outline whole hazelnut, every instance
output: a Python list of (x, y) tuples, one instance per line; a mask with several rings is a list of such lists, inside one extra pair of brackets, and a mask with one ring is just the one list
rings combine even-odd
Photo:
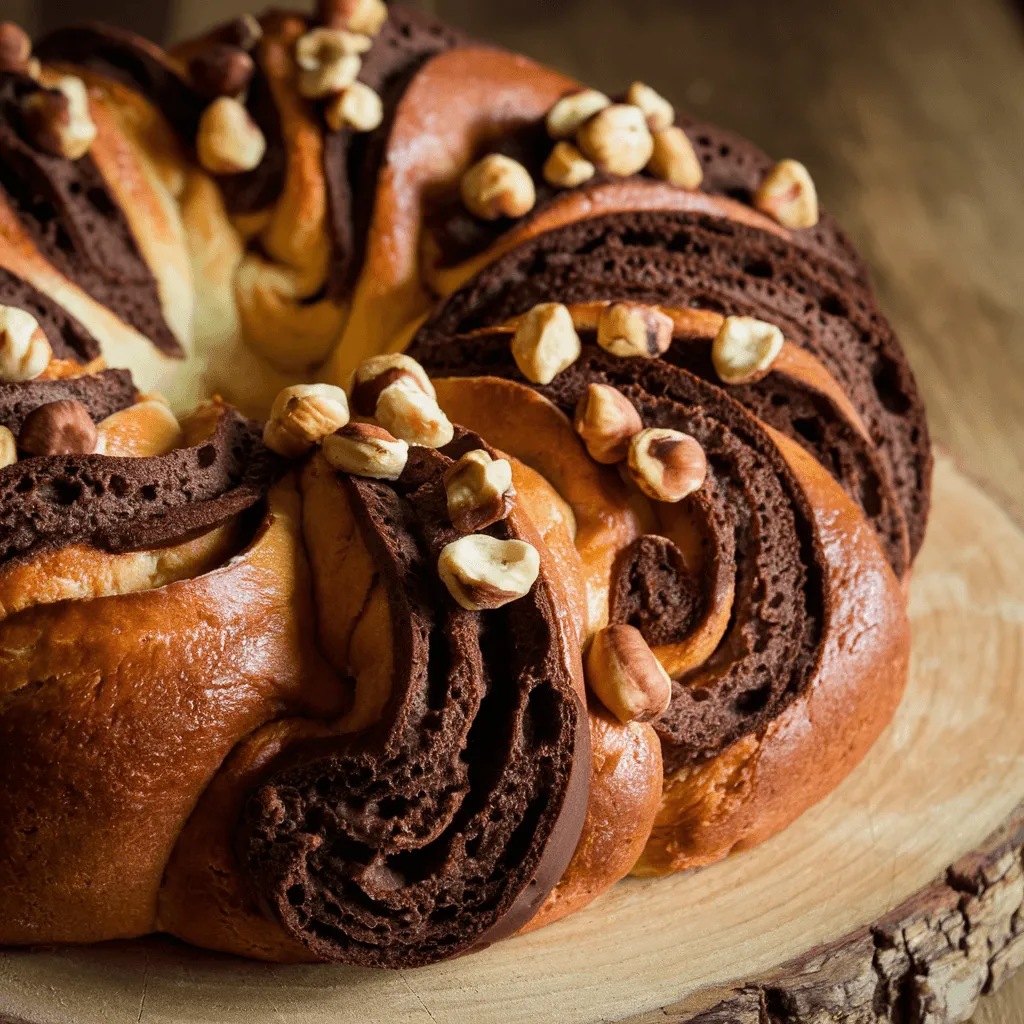
[(580, 128), (576, 137), (580, 150), (600, 169), (614, 175), (626, 177), (639, 173), (646, 167), (653, 153), (654, 142), (644, 114), (638, 107), (625, 104), (615, 104), (600, 111)]
[(436, 399), (436, 392), (425, 369), (412, 357), (399, 353), (389, 353), (368, 358), (359, 365), (354, 376), (351, 396), (353, 408), (360, 416), (373, 417), (376, 411), (377, 401), (384, 390), (398, 381), (405, 381), (419, 388), (432, 399)]
[(513, 506), (515, 495), (511, 465), (507, 459), (494, 459), (484, 450), (478, 449), (466, 453), (446, 471), (444, 479), (449, 517), (454, 527), (463, 533), (475, 533), (508, 516)]
[(471, 534), (449, 544), (442, 550), (438, 563), (439, 574), (453, 598), (463, 608), (470, 611), (481, 611), (499, 608), (528, 594), (539, 575), (540, 564), (539, 553), (531, 544), (517, 540), (500, 540), (485, 534)]
[(734, 385), (750, 383), (763, 378), (770, 370), (775, 360), (781, 352), (784, 344), (784, 337), (781, 330), (775, 325), (752, 317), (732, 316), (725, 319), (712, 344), (711, 354), (713, 365), (719, 377), (724, 383)]
[(671, 703), (672, 681), (640, 633), (634, 626), (621, 624), (608, 626), (596, 634), (591, 643), (586, 660), (586, 679), (590, 687), (603, 704), (623, 723), (652, 721), (663, 715)]
[(530, 382), (546, 386), (559, 374), (578, 359), (582, 351), (581, 342), (569, 310), (566, 306), (556, 303), (541, 303), (529, 310), (521, 320), (511, 341), (511, 352), (518, 368)]
[(188, 66), (190, 78), (197, 89), (206, 96), (212, 98), (223, 96), (240, 97), (247, 90), (255, 71), (255, 65), (251, 55), (242, 48), (221, 44), (214, 44), (191, 60)]
[(656, 358), (668, 351), (673, 339), (674, 323), (671, 317), (655, 307), (633, 302), (621, 302), (608, 305), (601, 314), (598, 322), (597, 339), (599, 346), (611, 354), (621, 358)]
[(28, 414), (23, 423), (18, 439), (18, 448), (31, 456), (50, 456), (95, 453), (99, 433), (86, 407), (76, 400), (59, 400), (38, 407)]
[(706, 456), (699, 442), (691, 436), (673, 429), (663, 428), (647, 428), (634, 436), (630, 441), (627, 459), (628, 474), (640, 490), (649, 497), (659, 502), (674, 503), (681, 501), (699, 489), (706, 479), (707, 469)]
[(630, 401), (618, 390), (608, 385), (591, 383), (577, 404), (574, 419), (574, 426), (592, 458), (600, 464), (612, 464), (620, 462), (627, 457), (630, 439), (643, 429), (641, 417)]
[(772, 168), (754, 195), (753, 203), (756, 208), (772, 217), (783, 226), (792, 230), (806, 229), (815, 226), (819, 219), (818, 199), (814, 183), (806, 167), (796, 160), (787, 159), (779, 162)]
[(349, 422), (348, 400), (343, 389), (325, 384), (287, 386), (276, 398), (264, 430), (263, 441), (268, 448), (288, 458), (299, 458), (340, 428)]
[(363, 423), (351, 423), (323, 439), (322, 451), (325, 458), (334, 469), (357, 476), (394, 481), (401, 476), (407, 463), (409, 446), (407, 442), (396, 438), (383, 428), (373, 424)]
[(536, 189), (532, 178), (526, 167), (512, 158), (499, 154), (490, 154), (468, 169), (462, 178), (460, 186), (461, 195), (466, 208), (475, 216), (488, 221), (498, 220), (503, 217), (516, 218), (522, 217), (532, 210), (536, 201)]

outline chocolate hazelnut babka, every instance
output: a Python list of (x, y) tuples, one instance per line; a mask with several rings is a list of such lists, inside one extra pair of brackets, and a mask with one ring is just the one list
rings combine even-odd
[(922, 400), (856, 251), (818, 202), (812, 177), (793, 159), (774, 163), (748, 141), (684, 115), (640, 81), (614, 98), (382, 0), (329, 0), (311, 18), (280, 12), (239, 19), (170, 52), (102, 25), (62, 30), (33, 45), (13, 24), (0, 25), (0, 900), (0, 945), (89, 942), (166, 932), (202, 947), (279, 962), (324, 961), (399, 968), (445, 960), (575, 912), (627, 874), (656, 875), (711, 863), (780, 831), (853, 770), (896, 711), (910, 655), (905, 592), (927, 526), (931, 455)]

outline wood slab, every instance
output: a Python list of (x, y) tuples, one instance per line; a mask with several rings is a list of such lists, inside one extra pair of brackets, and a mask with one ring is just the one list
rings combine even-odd
[(1024, 962), (1024, 881), (1020, 851), (1024, 834), (1024, 612), (1024, 535), (995, 504), (942, 457), (937, 466), (934, 518), (914, 579), (911, 605), (915, 645), (910, 687), (897, 718), (858, 770), (833, 794), (775, 840), (706, 870), (656, 881), (626, 881), (584, 912), (562, 923), (459, 961), (417, 971), (383, 972), (321, 966), (277, 967), (202, 953), (161, 939), (85, 948), (0, 953), (0, 1016), (38, 1024), (261, 1024), (265, 1022), (457, 1024), (619, 1021), (819, 1021), (845, 1015), (860, 1022), (887, 1019), (936, 1022), (967, 1019), (982, 992), (997, 985)]

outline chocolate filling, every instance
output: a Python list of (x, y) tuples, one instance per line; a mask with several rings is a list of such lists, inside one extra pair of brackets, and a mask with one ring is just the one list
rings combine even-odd
[(0, 425), (7, 427), (17, 437), (28, 414), (43, 405), (64, 400), (74, 400), (84, 404), (95, 424), (134, 404), (139, 396), (128, 370), (106, 370), (97, 374), (62, 380), (38, 380), (20, 383), (0, 383)]
[(431, 352), (464, 332), (499, 323), (544, 301), (572, 303), (614, 298), (680, 307), (695, 306), (721, 313), (753, 315), (779, 324), (790, 340), (814, 353), (838, 381), (866, 424), (894, 488), (908, 528), (912, 556), (920, 549), (928, 514), (932, 457), (924, 409), (913, 376), (895, 337), (868, 292), (836, 267), (775, 236), (720, 218), (668, 212), (641, 212), (596, 218), (550, 232), (523, 245), (485, 269), (445, 303), (421, 331), (411, 352), (433, 371), (440, 369)]
[(225, 411), (212, 437), (200, 445), (151, 458), (118, 458), (99, 455), (28, 458), (0, 471), (0, 563), (28, 560), (40, 552), (82, 543), (113, 553), (149, 549), (171, 544), (218, 525), (259, 503), (284, 468), (281, 460), (262, 445), (258, 426), (231, 409)]
[[(35, 48), (36, 55), (44, 61), (77, 65), (119, 82), (137, 92), (157, 107), (189, 149), (194, 145), (200, 117), (210, 100), (182, 78), (159, 50), (131, 33), (97, 24), (85, 24), (57, 30), (43, 39)], [(286, 164), (279, 114), (266, 79), (258, 66), (248, 89), (247, 107), (267, 139), (267, 153), (257, 168), (249, 172), (217, 178), (227, 208), (233, 215), (254, 212), (270, 207), (280, 195), (284, 184)]]
[(332, 255), (328, 284), (328, 296), (339, 300), (350, 293), (361, 269), (373, 213), (379, 176), (397, 107), (413, 77), (432, 56), (471, 41), (460, 32), (449, 28), (417, 11), (391, 4), (387, 21), (364, 58), (359, 80), (376, 91), (384, 103), (384, 117), (380, 126), (371, 133), (357, 133), (350, 130), (326, 133), (323, 160), (329, 207), (329, 227), (332, 239)]
[(33, 147), (22, 136), (21, 99), (42, 88), (26, 76), (0, 73), (0, 186), (10, 207), (41, 253), (62, 275), (152, 341), (159, 350), (175, 357), (184, 354), (163, 318), (157, 284), (139, 250), (125, 216), (89, 153), (76, 161), (52, 156)]
[[(526, 597), (494, 612), (472, 613), (458, 607), (441, 584), (436, 567), (440, 549), (459, 535), (448, 524), (442, 474), (452, 459), (426, 448), (413, 448), (404, 476), (396, 484), (341, 477), (362, 537), (385, 584), (391, 613), (394, 666), (392, 695), (380, 721), (362, 733), (308, 742), (290, 753), (248, 800), (239, 832), (239, 857), (254, 887), (289, 932), (322, 959), (364, 966), (415, 967), (464, 953), (514, 933), (531, 917), (565, 870), (580, 835), (585, 814), (590, 766), (588, 719), (573, 684), (554, 597), (543, 576)], [(447, 451), (452, 455), (482, 445), (478, 438), (463, 434)], [(512, 523), (502, 521), (487, 531), (500, 539), (517, 535)]]

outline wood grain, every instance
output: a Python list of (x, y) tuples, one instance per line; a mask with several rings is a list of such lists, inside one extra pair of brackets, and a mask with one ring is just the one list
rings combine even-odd
[[(760, 847), (697, 873), (620, 884), (589, 909), (549, 928), (461, 960), (418, 971), (380, 972), (321, 966), (268, 966), (214, 956), (159, 940), (91, 948), (0, 952), (0, 1013), (42, 1024), (263, 1024), (274, 1020), (310, 1024), (462, 1024), (682, 1020), (740, 994), (745, 1012), (760, 989), (751, 979), (772, 977), (775, 1021), (821, 1019), (809, 1013), (785, 1014), (786, 998), (804, 998), (824, 1012), (836, 1008), (837, 990), (859, 1000), (867, 1023), (877, 1001), (867, 996), (880, 934), (895, 952), (884, 978), (900, 1021), (960, 1020), (995, 975), (1008, 974), (1019, 949), (1009, 938), (1024, 917), (1020, 857), (986, 880), (990, 898), (971, 879), (979, 872), (961, 863), (956, 887), (931, 885), (1012, 815), (1024, 798), (1024, 690), (1018, 679), (1024, 660), (1024, 533), (944, 457), (938, 464), (933, 524), (915, 574), (910, 605), (916, 644), (909, 692), (894, 722), (854, 775), (783, 834)], [(945, 1001), (933, 1014), (912, 1013), (902, 994), (915, 984)], [(860, 933), (859, 943), (842, 943), (842, 954), (805, 959), (809, 950)], [(892, 911), (923, 890), (913, 913)]]

